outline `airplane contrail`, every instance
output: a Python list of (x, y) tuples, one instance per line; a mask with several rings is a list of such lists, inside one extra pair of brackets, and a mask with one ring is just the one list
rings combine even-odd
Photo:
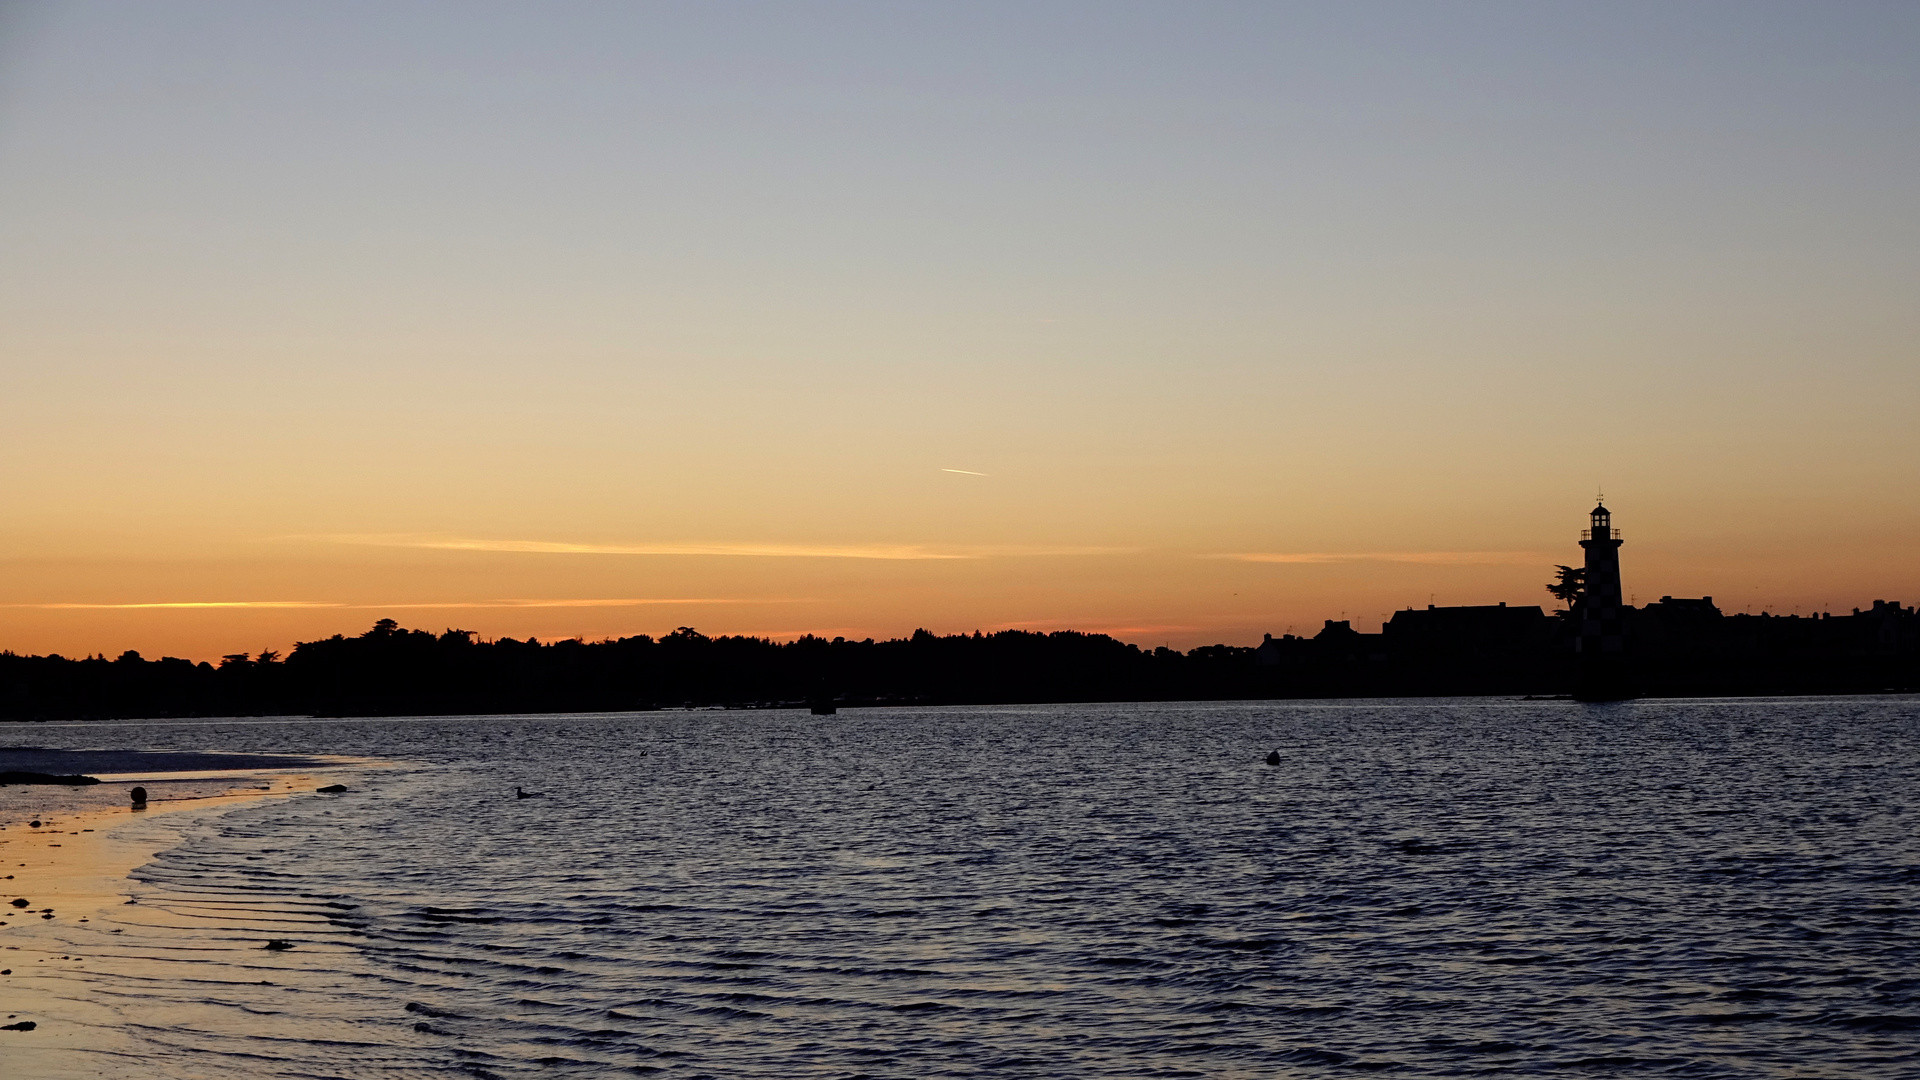
[(969, 470), (948, 468), (942, 468), (940, 471), (951, 473), (985, 477), (991, 475), (986, 473)]

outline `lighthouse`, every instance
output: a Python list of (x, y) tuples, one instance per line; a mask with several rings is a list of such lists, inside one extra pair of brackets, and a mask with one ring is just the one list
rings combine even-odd
[(1611, 525), (1611, 514), (1601, 501), (1591, 512), (1591, 527), (1583, 532), (1580, 544), (1585, 554), (1585, 589), (1576, 607), (1580, 632), (1575, 642), (1579, 666), (1579, 687), (1575, 696), (1582, 700), (1597, 701), (1617, 700), (1631, 696), (1628, 671), (1627, 610), (1623, 603), (1619, 560), (1620, 532)]

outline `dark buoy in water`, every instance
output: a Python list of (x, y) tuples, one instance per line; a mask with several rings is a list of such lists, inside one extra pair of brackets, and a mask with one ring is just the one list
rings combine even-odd
[(535, 792), (529, 792), (524, 790), (520, 787), (516, 786), (515, 790), (516, 794), (516, 798), (523, 799), (545, 797), (545, 793)]
[(1270, 766), (1276, 766), (1280, 764), (1281, 759), (1277, 749), (1268, 754), (1265, 759), (1265, 763)]
[(132, 807), (135, 809), (145, 809), (148, 796), (145, 788), (136, 786), (132, 788), (130, 794)]

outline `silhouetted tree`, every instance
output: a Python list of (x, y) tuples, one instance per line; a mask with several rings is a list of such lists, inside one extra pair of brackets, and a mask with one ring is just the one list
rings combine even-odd
[(1585, 569), (1562, 565), (1556, 565), (1556, 580), (1546, 585), (1546, 590), (1557, 599), (1567, 605), (1569, 613), (1584, 592), (1585, 580)]

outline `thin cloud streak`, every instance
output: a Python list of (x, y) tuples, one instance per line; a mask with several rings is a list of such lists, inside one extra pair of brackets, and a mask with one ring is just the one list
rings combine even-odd
[(906, 561), (973, 558), (978, 556), (937, 551), (918, 545), (822, 545), (682, 543), (619, 545), (530, 540), (345, 535), (322, 538), (332, 542), (357, 545), (457, 551), (573, 555), (783, 557), (788, 558), (843, 558)]
[(466, 602), (420, 603), (368, 605), (347, 605), (354, 608), (375, 609), (445, 609), (468, 608), (560, 608), (615, 607), (658, 605), (720, 605), (743, 604), (778, 604), (804, 602), (796, 599), (682, 598), (627, 598), (619, 599), (507, 600)]
[(941, 468), (940, 471), (950, 473), (974, 476), (986, 477), (990, 475), (983, 472), (979, 472), (971, 470), (947, 468)]
[(1233, 553), (1206, 555), (1201, 557), (1258, 563), (1297, 564), (1324, 564), (1378, 562), (1442, 565), (1528, 565), (1551, 561), (1547, 556), (1536, 552), (1378, 552), (1356, 553)]
[(437, 538), (406, 534), (386, 535), (337, 535), (312, 538), (340, 544), (437, 550), (565, 555), (700, 556), (860, 559), (894, 561), (957, 560), (1003, 557), (1125, 554), (1135, 549), (1091, 546), (1036, 546), (1008, 545), (955, 549), (913, 545), (843, 545), (684, 543), (619, 545), (512, 539)]
[(136, 609), (201, 609), (224, 608), (338, 608), (349, 606), (333, 602), (299, 601), (192, 601), (186, 602), (101, 603), (41, 603), (7, 604), (0, 607), (51, 610)]
[(477, 601), (372, 604), (316, 601), (203, 601), (181, 602), (4, 604), (0, 607), (51, 610), (209, 609), (224, 608), (371, 610), (404, 609), (532, 608), (620, 607), (655, 605), (775, 604), (804, 602), (789, 598), (594, 598), (590, 599), (512, 599)]

